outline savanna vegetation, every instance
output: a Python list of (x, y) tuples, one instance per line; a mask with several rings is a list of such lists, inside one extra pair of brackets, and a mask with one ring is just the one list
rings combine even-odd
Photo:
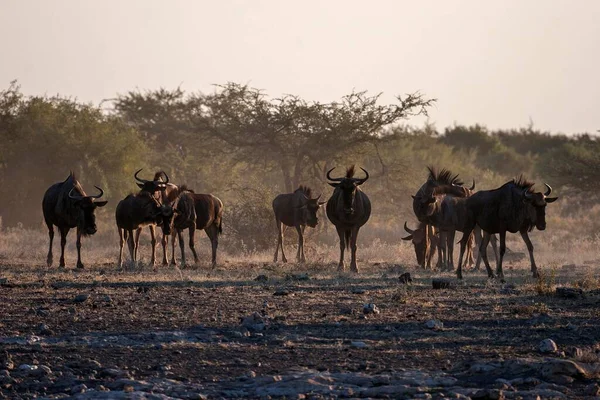
[[(276, 194), (291, 191), (300, 184), (307, 184), (327, 198), (332, 190), (325, 182), (325, 172), (334, 165), (339, 167), (332, 175), (342, 174), (344, 166), (354, 163), (368, 169), (372, 176), (364, 188), (373, 201), (373, 215), (363, 234), (367, 239), (397, 242), (401, 234), (403, 220), (413, 221), (410, 197), (426, 177), (425, 165), (435, 165), (456, 171), (468, 183), (474, 177), (478, 189), (494, 188), (521, 173), (538, 182), (547, 181), (561, 198), (548, 214), (549, 226), (563, 233), (561, 237), (595, 238), (600, 230), (600, 208), (596, 205), (600, 173), (600, 141), (588, 133), (568, 135), (540, 131), (531, 126), (506, 130), (489, 130), (483, 125), (466, 126), (456, 125), (440, 130), (433, 125), (413, 126), (409, 117), (425, 113), (435, 101), (417, 93), (399, 97), (394, 104), (382, 104), (378, 95), (354, 91), (336, 102), (319, 103), (291, 95), (275, 98), (260, 90), (233, 83), (217, 86), (212, 93), (186, 92), (180, 88), (124, 92), (100, 105), (83, 103), (65, 96), (30, 96), (23, 93), (15, 81), (0, 92), (0, 214), (2, 226), (42, 229), (41, 199), (48, 186), (66, 178), (70, 170), (75, 171), (85, 188), (94, 192), (93, 185), (102, 186), (110, 205), (98, 214), (106, 230), (113, 231), (114, 208), (119, 200), (136, 189), (132, 173), (144, 167), (143, 176), (150, 178), (157, 169), (164, 169), (174, 183), (185, 184), (199, 192), (212, 192), (225, 203), (225, 232), (229, 249), (264, 249), (275, 245), (275, 227), (270, 203)], [(324, 221), (316, 231), (324, 243), (335, 244), (336, 236)]]

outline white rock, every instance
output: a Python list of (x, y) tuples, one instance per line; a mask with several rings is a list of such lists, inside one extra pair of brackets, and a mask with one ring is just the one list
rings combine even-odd
[(352, 341), (350, 345), (356, 348), (364, 348), (368, 347), (366, 343), (361, 341)]
[(444, 325), (443, 324), (441, 321), (433, 319), (434, 320), (430, 320), (425, 323), (425, 326), (430, 329), (442, 329)]
[(370, 313), (376, 314), (380, 314), (380, 310), (379, 309), (375, 304), (371, 303), (368, 303), (363, 305), (363, 313), (366, 314), (372, 314)]
[(551, 339), (544, 339), (544, 340), (540, 342), (539, 347), (538, 347), (540, 352), (545, 353), (554, 353), (558, 351), (558, 347), (556, 343)]

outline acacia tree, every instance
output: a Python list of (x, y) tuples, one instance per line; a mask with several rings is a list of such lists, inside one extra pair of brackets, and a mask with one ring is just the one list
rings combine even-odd
[(218, 87), (215, 93), (207, 95), (196, 95), (191, 98), (192, 107), (191, 126), (194, 131), (215, 138), (231, 147), (237, 159), (259, 164), (271, 165), (279, 169), (285, 190), (290, 191), (297, 187), (306, 172), (321, 177), (330, 164), (350, 149), (357, 149), (362, 145), (375, 142), (384, 135), (383, 128), (408, 117), (426, 113), (428, 107), (436, 100), (424, 98), (420, 93), (406, 95), (403, 99), (398, 95), (396, 104), (379, 105), (380, 95), (369, 96), (366, 92), (353, 92), (337, 102), (325, 103), (307, 101), (297, 96), (289, 95), (276, 99), (271, 99), (261, 91), (245, 85), (229, 83)]

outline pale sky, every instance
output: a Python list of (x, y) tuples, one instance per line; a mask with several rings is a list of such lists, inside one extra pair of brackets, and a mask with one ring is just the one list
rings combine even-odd
[(359, 1), (349, 0), (257, 1), (111, 0), (93, 1), (71, 0), (0, 0), (0, 88), (4, 89), (16, 78), (26, 94), (61, 94), (96, 103), (132, 89), (182, 88), (188, 91), (213, 91), (212, 84), (232, 81), (263, 89), (273, 97), (286, 93), (297, 94), (308, 100), (333, 101), (355, 89), (384, 94), (383, 100), (392, 101), (394, 95), (417, 91), (439, 100), (430, 113), (430, 120), (440, 129), (455, 122), (463, 124), (481, 123), (491, 128), (525, 127), (531, 118), (536, 128), (564, 133), (595, 132), (600, 129), (600, 1), (585, 0)]

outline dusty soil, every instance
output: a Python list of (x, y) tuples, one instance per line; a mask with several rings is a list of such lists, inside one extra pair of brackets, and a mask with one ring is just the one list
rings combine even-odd
[[(360, 275), (340, 274), (330, 265), (225, 264), (213, 272), (204, 266), (182, 271), (170, 268), (116, 271), (113, 265), (92, 265), (84, 271), (51, 269), (30, 265), (15, 265), (3, 260), (0, 288), (0, 394), (6, 398), (63, 397), (92, 398), (281, 398), (381, 397), (400, 398), (559, 398), (593, 398), (599, 368), (600, 330), (600, 290), (585, 284), (597, 270), (589, 269), (577, 276), (577, 268), (561, 268), (539, 284), (528, 278), (526, 269), (508, 271), (508, 285), (487, 281), (482, 273), (468, 272), (464, 284), (458, 284), (453, 277), (391, 265), (364, 265)], [(554, 285), (584, 285), (583, 295), (565, 299), (554, 293)], [(431, 278), (440, 276), (451, 280), (451, 289), (432, 290)], [(557, 343), (558, 352), (544, 354), (538, 349), (541, 341), (548, 338)], [(397, 277), (406, 270), (412, 274), (413, 284), (401, 284)], [(362, 305), (373, 302), (380, 312), (365, 314)], [(432, 330), (425, 325), (431, 319), (443, 323)], [(253, 321), (241, 319), (254, 314)]]

